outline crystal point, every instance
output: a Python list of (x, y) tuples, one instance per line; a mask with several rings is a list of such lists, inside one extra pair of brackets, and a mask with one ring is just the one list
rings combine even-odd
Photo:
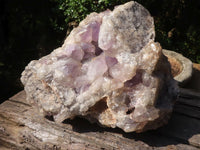
[(118, 6), (112, 11), (108, 10), (101, 13), (91, 13), (81, 22), (77, 28), (74, 28), (61, 47), (55, 50), (50, 54), (38, 60), (31, 61), (22, 74), (21, 80), (24, 85), (27, 96), (27, 101), (39, 108), (44, 115), (53, 115), (55, 122), (62, 122), (63, 120), (77, 116), (82, 116), (93, 122), (94, 120), (104, 126), (121, 128), (126, 132), (130, 132), (135, 131), (139, 132), (159, 127), (167, 121), (172, 110), (174, 101), (177, 94), (177, 86), (171, 75), (170, 65), (163, 53), (160, 45), (154, 41), (155, 34), (153, 18), (145, 8), (136, 2), (132, 1), (122, 5)]

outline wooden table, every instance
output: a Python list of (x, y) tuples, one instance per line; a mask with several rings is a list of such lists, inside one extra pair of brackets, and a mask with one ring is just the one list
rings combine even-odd
[(148, 149), (171, 150), (195, 150), (200, 148), (200, 93), (184, 89), (181, 89), (181, 95), (176, 104), (175, 103), (175, 108), (171, 118), (167, 125), (156, 130), (150, 131), (143, 133), (126, 133), (119, 129), (102, 128), (95, 124), (91, 124), (86, 120), (79, 118), (72, 120), (67, 120), (61, 124), (57, 124), (50, 119), (52, 118), (44, 118), (38, 114), (36, 110), (33, 108), (25, 101), (26, 95), (23, 90), (0, 105), (0, 149), (14, 149), (18, 150), (22, 149), (25, 150), (34, 149), (51, 150), (70, 149), (74, 150), (91, 149), (99, 150), (100, 149), (104, 150), (111, 149), (122, 149), (126, 150), (139, 149), (144, 150)]
[(38, 114), (38, 112), (26, 102), (26, 95), (23, 90), (0, 105), (0, 150), (6, 150), (10, 149), (19, 150), (33, 150), (37, 149), (46, 150), (85, 150), (111, 150), (117, 149), (126, 150), (149, 150), (153, 149), (160, 150), (193, 150), (200, 149), (200, 92), (193, 92), (195, 90), (200, 91), (200, 65), (196, 64), (194, 67), (194, 74), (190, 83), (186, 87), (194, 90), (181, 89), (180, 96), (175, 105), (173, 114), (168, 124), (167, 125), (156, 130), (150, 131), (143, 133), (126, 133), (119, 129), (104, 128), (100, 127), (96, 124), (91, 124), (86, 120), (79, 118), (72, 120), (67, 120), (61, 124), (57, 124), (50, 118), (44, 118)]

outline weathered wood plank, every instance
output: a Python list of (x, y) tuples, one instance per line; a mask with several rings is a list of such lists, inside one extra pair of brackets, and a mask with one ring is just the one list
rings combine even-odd
[(165, 147), (161, 147), (157, 149), (159, 150), (197, 150), (197, 148), (189, 146), (190, 145), (181, 144), (177, 144), (179, 145), (170, 145)]
[(28, 145), (30, 149), (80, 149), (86, 148), (89, 149), (129, 149), (133, 147), (139, 149), (153, 149), (144, 143), (139, 141), (137, 142), (133, 140), (126, 139), (122, 137), (113, 136), (113, 135), (108, 136), (107, 134), (94, 132), (90, 132), (84, 133), (74, 132), (71, 125), (67, 124), (61, 124), (59, 125), (45, 119), (41, 116), (39, 116), (35, 109), (31, 108), (30, 106), (25, 104), (24, 105), (22, 101), (18, 101), (19, 97), (10, 99), (12, 100), (7, 101), (0, 106), (0, 124), (1, 132), (0, 139), (5, 143), (10, 143), (22, 149)]
[(200, 119), (200, 94), (197, 92), (193, 91), (189, 89), (180, 89), (180, 94), (179, 98), (176, 103), (174, 109), (175, 112), (186, 115), (187, 116), (195, 118)]
[(187, 116), (192, 117), (198, 119), (200, 119), (200, 109), (196, 107), (190, 107), (187, 105), (181, 104), (177, 104), (176, 106), (175, 104), (174, 111), (174, 112), (186, 115)]
[(171, 118), (168, 124), (160, 129), (159, 128), (159, 132), (166, 136), (167, 136), (178, 139), (180, 141), (183, 143), (189, 144), (197, 147), (200, 147), (200, 137), (199, 139), (200, 133), (200, 121), (197, 119), (193, 118), (180, 114), (178, 114), (174, 113)]
[(200, 92), (194, 90), (182, 88), (180, 88), (180, 97), (191, 99), (200, 99)]
[(183, 142), (184, 143), (188, 143), (194, 146), (199, 147), (200, 147), (200, 94), (197, 92), (193, 91), (189, 89), (180, 89), (180, 96), (176, 103), (174, 108), (174, 112), (172, 115), (171, 119), (167, 125), (159, 130), (161, 133), (170, 137), (176, 138)]
[[(37, 110), (33, 109), (30, 105), (26, 103), (24, 90), (13, 97), (9, 100), (0, 105), (0, 144), (4, 145), (4, 147), (12, 149), (55, 149), (53, 150), (62, 149), (131, 149), (162, 149), (160, 150), (169, 149), (189, 149), (193, 150), (198, 149), (193, 146), (198, 146), (200, 142), (199, 139), (200, 120), (196, 119), (175, 113), (173, 113), (172, 118), (167, 126), (155, 131), (151, 131), (140, 134), (132, 133), (124, 133), (121, 129), (116, 129), (102, 128), (95, 124), (89, 124), (85, 119), (80, 119), (68, 120), (61, 124), (57, 124), (44, 118), (38, 114)], [(186, 145), (191, 144), (192, 146)]]

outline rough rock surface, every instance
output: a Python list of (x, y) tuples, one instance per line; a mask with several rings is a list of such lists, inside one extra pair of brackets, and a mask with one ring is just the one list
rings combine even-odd
[(85, 18), (71, 33), (66, 39), (62, 47), (56, 49), (50, 54), (38, 60), (31, 61), (22, 74), (21, 80), (25, 87), (29, 103), (36, 105), (44, 115), (52, 115), (56, 122), (61, 122), (66, 119), (81, 116), (86, 118), (93, 122), (97, 122), (104, 126), (121, 128), (126, 132), (130, 132), (135, 131), (140, 132), (149, 129), (154, 129), (166, 123), (173, 108), (173, 103), (176, 98), (177, 90), (176, 84), (172, 77), (169, 63), (166, 58), (162, 53), (161, 46), (154, 42), (155, 33), (153, 19), (145, 8), (136, 2), (132, 1), (122, 5), (118, 6), (112, 11), (108, 10), (98, 14), (93, 12)]

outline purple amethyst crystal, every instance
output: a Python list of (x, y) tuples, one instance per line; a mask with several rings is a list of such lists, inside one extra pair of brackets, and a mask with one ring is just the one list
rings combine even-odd
[(130, 132), (135, 131), (139, 132), (159, 127), (168, 121), (169, 116), (172, 111), (174, 101), (177, 94), (177, 86), (172, 77), (169, 63), (163, 54), (162, 49), (159, 43), (154, 42), (155, 33), (153, 19), (145, 8), (136, 2), (132, 1), (122, 5), (118, 6), (112, 11), (108, 10), (101, 13), (91, 13), (69, 34), (61, 48), (56, 49), (50, 54), (38, 60), (31, 61), (22, 74), (21, 80), (25, 87), (28, 102), (35, 105), (45, 115), (52, 115), (56, 122), (62, 122), (63, 120), (77, 116), (82, 116), (93, 122), (94, 120), (104, 126), (121, 128), (126, 132)]

